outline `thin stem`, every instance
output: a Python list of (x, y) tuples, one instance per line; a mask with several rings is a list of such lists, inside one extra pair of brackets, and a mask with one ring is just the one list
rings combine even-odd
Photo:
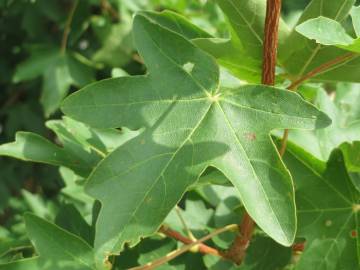
[[(178, 232), (167, 227), (163, 226), (159, 229), (159, 233), (160, 232), (167, 236), (185, 244), (190, 244), (196, 241), (193, 240), (184, 236)], [(216, 249), (202, 243), (198, 245), (198, 250), (200, 253), (207, 254), (216, 255), (214, 256), (222, 257), (222, 256), (221, 252)]]
[(63, 35), (61, 42), (61, 48), (60, 50), (63, 55), (66, 51), (66, 50), (68, 39), (69, 34), (71, 29), (71, 25), (74, 15), (74, 14), (79, 2), (79, 0), (75, 0), (69, 12), (68, 18), (67, 18), (64, 30)]
[[(281, 0), (267, 0), (267, 5), (265, 22), (264, 33), (263, 56), (262, 79), (262, 83), (268, 85), (274, 85), (275, 81), (275, 72), (277, 55), (278, 39), (278, 29), (281, 12)], [(240, 225), (240, 233), (236, 237), (232, 245), (226, 253), (226, 257), (237, 264), (241, 264), (246, 254), (246, 251), (250, 243), (253, 233), (255, 227), (255, 223), (246, 211)]]
[(288, 138), (289, 134), (289, 130), (287, 129), (285, 129), (283, 135), (281, 143), (281, 146), (279, 152), (279, 153), (282, 158), (285, 153), (287, 145)]
[(222, 228), (217, 229), (212, 232), (204, 237), (198, 240), (187, 245), (185, 245), (161, 258), (154, 261), (143, 266), (135, 267), (128, 269), (131, 270), (150, 270), (155, 268), (172, 260), (182, 254), (190, 250), (197, 245), (198, 245), (208, 240), (217, 235), (227, 231), (235, 230), (239, 227), (235, 224), (231, 224), (233, 225), (228, 225)]
[[(305, 75), (291, 83), (291, 84), (287, 89), (292, 91), (296, 91), (299, 86), (303, 83), (309, 79), (313, 78), (313, 77), (325, 72), (336, 65), (343, 63), (352, 59), (359, 56), (360, 55), (358, 55), (354, 53), (347, 53), (331, 60), (317, 67), (309, 72)], [(285, 128), (283, 135), (280, 148), (279, 153), (281, 157), (285, 154), (289, 134), (289, 130)]]
[(302, 77), (292, 83), (288, 88), (290, 90), (295, 90), (304, 82), (309, 79), (326, 71), (330, 68), (336, 65), (344, 62), (353, 58), (358, 55), (354, 53), (347, 53), (331, 60), (319, 66), (312, 70)]
[(118, 12), (114, 9), (108, 1), (109, 0), (100, 0), (100, 5), (102, 9), (106, 12), (110, 14), (110, 15), (115, 21), (119, 21), (119, 16)]
[(180, 221), (181, 222), (183, 227), (187, 234), (193, 241), (197, 240), (187, 225), (186, 222), (181, 213), (181, 211), (180, 207), (176, 206), (175, 209)]

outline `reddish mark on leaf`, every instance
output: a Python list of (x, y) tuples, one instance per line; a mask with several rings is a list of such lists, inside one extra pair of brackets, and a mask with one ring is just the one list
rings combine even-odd
[(305, 242), (299, 242), (301, 243), (297, 243), (293, 244), (292, 249), (294, 252), (300, 252), (304, 251), (305, 247)]
[(352, 230), (350, 233), (351, 237), (353, 238), (357, 238), (358, 234), (357, 230)]
[(249, 133), (245, 133), (245, 138), (251, 141), (257, 140), (256, 139), (256, 134), (252, 132), (247, 132)]

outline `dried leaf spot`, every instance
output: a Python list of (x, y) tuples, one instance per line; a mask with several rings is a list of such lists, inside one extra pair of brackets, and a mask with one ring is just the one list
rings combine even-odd
[(188, 73), (191, 73), (194, 67), (194, 63), (190, 62), (188, 62), (183, 65), (183, 69)]
[(252, 132), (247, 132), (249, 133), (245, 133), (245, 138), (250, 141), (252, 141), (256, 140), (256, 134)]
[(358, 235), (357, 230), (353, 230), (350, 232), (350, 236), (353, 238), (357, 238)]
[(143, 138), (140, 142), (141, 145), (144, 145), (145, 144), (145, 140)]

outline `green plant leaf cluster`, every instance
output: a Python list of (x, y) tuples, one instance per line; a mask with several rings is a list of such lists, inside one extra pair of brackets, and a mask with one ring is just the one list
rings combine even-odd
[[(306, 269), (349, 270), (359, 269), (360, 152), (359, 61), (360, 8), (353, 0), (315, 0), (284, 3), (284, 11), (279, 23), (279, 42), (275, 86), (261, 85), (266, 0), (223, 0), (205, 1), (183, 0), (77, 0), (61, 5), (59, 1), (22, 1), (0, 1), (0, 11), (7, 23), (22, 18), (14, 34), (0, 23), (9, 44), (0, 50), (10, 56), (0, 59), (0, 68), (8, 78), (0, 79), (8, 97), (0, 100), (4, 105), (0, 112), (0, 164), (2, 168), (0, 186), (0, 269), (30, 270), (35, 269), (77, 269), (118, 270), (147, 265), (158, 259), (164, 260), (157, 269), (300, 270)], [(204, 244), (220, 251), (220, 256), (202, 253), (198, 245), (173, 260), (166, 260), (186, 243), (199, 239), (231, 224), (240, 224), (248, 214), (256, 224), (241, 266), (223, 258), (225, 252), (243, 232), (229, 231), (214, 236)], [(290, 130), (284, 157), (279, 153), (284, 129)], [(294, 92), (285, 88), (300, 81)], [(28, 162), (23, 165), (6, 157)], [(178, 236), (166, 234), (167, 228)]]

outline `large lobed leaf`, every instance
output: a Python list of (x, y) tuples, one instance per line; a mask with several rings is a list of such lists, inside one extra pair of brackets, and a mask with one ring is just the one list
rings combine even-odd
[(102, 161), (90, 176), (86, 188), (89, 194), (100, 200), (102, 207), (97, 224), (95, 247), (100, 259), (111, 253), (118, 253), (126, 242), (134, 245), (143, 236), (147, 236), (155, 232), (163, 220), (189, 186), (197, 181), (202, 172), (210, 165), (223, 172), (237, 189), (245, 207), (261, 228), (282, 245), (292, 245), (296, 228), (294, 197), (291, 177), (281, 161), (269, 135), (271, 130), (279, 128), (303, 128), (310, 129), (323, 127), (329, 124), (329, 119), (321, 112), (294, 93), (279, 89), (257, 85), (251, 85), (230, 89), (219, 86), (219, 71), (214, 59), (177, 34), (164, 28), (143, 13), (135, 17), (133, 27), (135, 43), (148, 68), (149, 74), (105, 80), (86, 87), (67, 98), (61, 107), (65, 114), (96, 127), (106, 128), (124, 126), (134, 129), (145, 127), (145, 132), (121, 146)]

